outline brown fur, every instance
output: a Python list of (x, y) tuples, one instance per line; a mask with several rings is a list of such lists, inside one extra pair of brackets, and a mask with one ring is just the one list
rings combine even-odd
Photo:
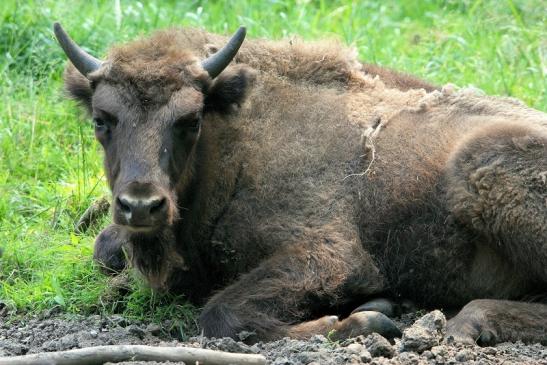
[(421, 88), (429, 92), (440, 89), (438, 87), (431, 84), (414, 76), (402, 73), (375, 65), (371, 64), (363, 64), (363, 71), (367, 74), (373, 77), (378, 76), (386, 86), (393, 89), (398, 89), (403, 91), (407, 91), (413, 89)]
[[(511, 100), (481, 96), (467, 90), (455, 92), (449, 87), (442, 90), (415, 78), (359, 62), (352, 51), (332, 41), (321, 42), (246, 40), (234, 63), (213, 81), (199, 65), (199, 60), (226, 41), (224, 37), (188, 29), (159, 32), (152, 36), (112, 50), (104, 67), (91, 75), (90, 82), (70, 67), (66, 74), (67, 89), (95, 114), (104, 109), (117, 119), (108, 135), (98, 136), (106, 151), (105, 164), (115, 199), (135, 182), (166, 198), (167, 220), (154, 233), (140, 233), (116, 225), (106, 229), (126, 230), (126, 237), (115, 242), (129, 247), (133, 264), (156, 287), (185, 293), (197, 303), (209, 297), (200, 321), (207, 335), (234, 336), (241, 330), (253, 331), (262, 339), (287, 335), (304, 336), (328, 327), (328, 320), (301, 324), (380, 293), (409, 298), (429, 306), (460, 306), (475, 298), (515, 299), (547, 289), (546, 251), (545, 153), (547, 123), (545, 115)], [(203, 113), (200, 132), (175, 139), (175, 130), (194, 113)], [(96, 251), (109, 251), (116, 245), (97, 240)], [(115, 222), (123, 222), (123, 216), (114, 214)], [(145, 194), (140, 187), (133, 194)]]

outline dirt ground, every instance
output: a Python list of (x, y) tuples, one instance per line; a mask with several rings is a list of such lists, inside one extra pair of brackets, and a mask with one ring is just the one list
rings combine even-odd
[[(264, 355), (271, 364), (279, 365), (308, 364), (430, 364), (547, 364), (547, 347), (538, 344), (506, 343), (492, 347), (464, 346), (444, 343), (443, 338), (446, 322), (442, 313), (438, 311), (433, 311), (420, 318), (416, 315), (408, 315), (395, 321), (404, 331), (403, 339), (397, 339), (393, 345), (377, 334), (363, 336), (340, 342), (333, 342), (322, 336), (316, 336), (307, 341), (292, 340), (287, 338), (268, 343), (260, 343), (250, 346), (229, 338), (217, 339), (209, 339), (201, 337), (193, 337), (184, 342), (177, 339), (178, 335), (174, 333), (166, 333), (163, 326), (151, 323), (131, 321), (119, 316), (102, 317), (97, 315), (87, 317), (48, 313), (36, 316), (0, 317), (0, 356), (13, 356), (48, 351), (56, 351), (93, 346), (121, 344), (138, 344), (172, 346), (188, 346), (243, 353), (259, 353)], [(126, 362), (124, 364), (150, 364), (152, 363)]]

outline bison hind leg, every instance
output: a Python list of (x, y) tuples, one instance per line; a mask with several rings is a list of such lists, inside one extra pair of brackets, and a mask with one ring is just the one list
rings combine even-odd
[(447, 190), (448, 204), (456, 220), (480, 234), (491, 247), (499, 252), (514, 265), (526, 270), (528, 277), (547, 283), (547, 245), (547, 131), (537, 126), (521, 123), (494, 123), (471, 132), (453, 153), (447, 167)]
[(522, 341), (526, 343), (534, 343), (538, 342), (547, 345), (547, 305), (540, 303), (532, 303), (502, 300), (483, 299), (470, 301), (456, 316), (448, 321), (446, 340), (462, 343), (475, 344), (483, 346), (491, 346), (503, 342), (511, 342)]

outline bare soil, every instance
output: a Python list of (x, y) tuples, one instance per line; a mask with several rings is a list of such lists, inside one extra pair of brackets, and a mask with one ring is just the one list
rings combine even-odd
[[(50, 351), (56, 351), (93, 346), (121, 344), (137, 344), (171, 346), (188, 346), (243, 353), (259, 353), (265, 355), (270, 364), (280, 365), (313, 364), (434, 364), (547, 364), (547, 347), (537, 344), (505, 343), (492, 347), (467, 346), (454, 344), (449, 345), (441, 341), (443, 328), (439, 329), (441, 343), (427, 348), (419, 353), (405, 349), (405, 339), (398, 339), (392, 344), (382, 337), (376, 334), (365, 337), (361, 336), (341, 342), (334, 342), (322, 336), (316, 336), (307, 341), (294, 340), (286, 338), (274, 342), (249, 345), (228, 338), (214, 339), (195, 337), (182, 341), (179, 333), (170, 333), (164, 330), (170, 326), (129, 320), (120, 316), (102, 317), (98, 315), (83, 317), (49, 312), (38, 316), (8, 316), (0, 317), (0, 356), (11, 356)], [(408, 315), (397, 320), (397, 324), (403, 329), (411, 324), (413, 328), (420, 325), (414, 322), (418, 315)], [(127, 362), (123, 364), (153, 364), (138, 362)]]

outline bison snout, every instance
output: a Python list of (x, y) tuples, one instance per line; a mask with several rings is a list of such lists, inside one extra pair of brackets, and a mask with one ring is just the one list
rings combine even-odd
[(138, 197), (127, 194), (120, 194), (116, 200), (114, 219), (116, 223), (128, 226), (136, 230), (148, 230), (166, 224), (168, 219), (168, 199), (160, 195), (154, 195), (146, 197)]

